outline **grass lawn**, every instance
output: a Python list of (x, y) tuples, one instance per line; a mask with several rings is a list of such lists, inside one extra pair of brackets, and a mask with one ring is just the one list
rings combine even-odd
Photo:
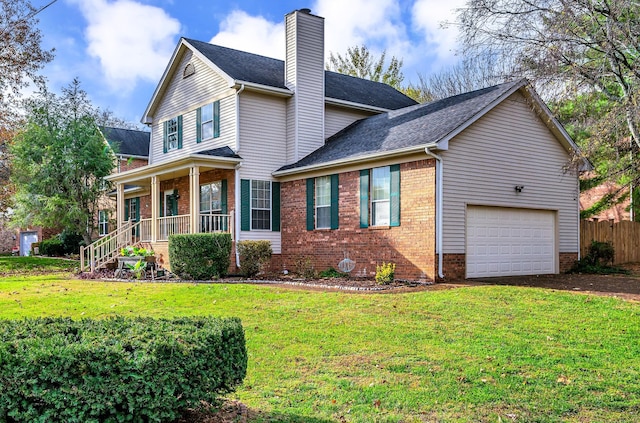
[(476, 287), (398, 294), (362, 294), (309, 291), (268, 286), (129, 283), (110, 283), (74, 280), (61, 273), (33, 276), (14, 274), (0, 278), (0, 317), (12, 319), (30, 316), (104, 317), (114, 315), (136, 315), (167, 316), (194, 315), (238, 316), (244, 321), (249, 355), (248, 375), (235, 397), (252, 409), (252, 421), (315, 422), (559, 422), (637, 422), (640, 418), (640, 305), (615, 299), (537, 289), (500, 286)]

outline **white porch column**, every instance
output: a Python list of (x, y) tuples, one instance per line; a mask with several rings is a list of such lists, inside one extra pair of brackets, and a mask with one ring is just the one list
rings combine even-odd
[(120, 183), (117, 183), (116, 186), (117, 193), (116, 198), (116, 211), (117, 227), (119, 228), (123, 226), (125, 222), (124, 223), (125, 217), (125, 209), (124, 188), (124, 184)]
[(190, 233), (199, 233), (199, 218), (200, 200), (199, 177), (200, 174), (198, 166), (194, 166), (190, 168)]
[(159, 189), (160, 187), (157, 176), (152, 176), (151, 181), (151, 242), (157, 242), (158, 223), (160, 207), (159, 195), (160, 195)]

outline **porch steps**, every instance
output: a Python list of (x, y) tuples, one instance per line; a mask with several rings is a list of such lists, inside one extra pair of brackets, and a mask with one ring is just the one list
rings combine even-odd
[(140, 239), (133, 234), (138, 233), (141, 222), (128, 221), (126, 224), (103, 237), (86, 247), (82, 246), (80, 250), (80, 272), (94, 271), (98, 269), (104, 268), (107, 264), (115, 261), (119, 255), (121, 249), (128, 246), (136, 246), (141, 243)]

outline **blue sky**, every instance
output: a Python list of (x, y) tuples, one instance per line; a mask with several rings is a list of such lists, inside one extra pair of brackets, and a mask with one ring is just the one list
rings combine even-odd
[[(38, 15), (45, 48), (55, 48), (55, 60), (44, 69), (50, 89), (56, 92), (77, 76), (95, 105), (113, 111), (115, 115), (128, 121), (138, 123), (178, 41), (182, 36), (281, 59), (284, 55), (283, 18), (292, 10), (307, 7), (315, 14), (325, 18), (325, 52), (345, 53), (347, 47), (364, 44), (378, 54), (386, 49), (388, 57), (393, 55), (404, 60), (403, 70), (407, 81), (416, 81), (418, 73), (426, 75), (456, 62), (457, 34), (454, 27), (442, 28), (442, 22), (454, 20), (454, 8), (464, 6), (464, 0), (340, 0), (274, 1), (240, 0), (222, 1), (208, 0), (59, 0)], [(51, 0), (31, 0), (35, 7), (46, 5)]]

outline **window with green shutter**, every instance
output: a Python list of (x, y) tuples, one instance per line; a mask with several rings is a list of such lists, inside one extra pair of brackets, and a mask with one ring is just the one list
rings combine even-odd
[(307, 230), (322, 229), (338, 229), (339, 225), (339, 201), (338, 190), (339, 176), (335, 174), (314, 178), (308, 178), (306, 181), (306, 209), (307, 207), (306, 222)]
[(196, 110), (196, 125), (197, 141), (198, 143), (209, 139), (220, 137), (220, 100), (201, 107)]
[(163, 123), (163, 149), (164, 153), (178, 149), (182, 149), (182, 117), (181, 115), (174, 118), (168, 120)]
[(370, 226), (400, 226), (401, 203), (400, 200), (400, 165), (387, 166), (363, 170), (360, 173), (360, 226), (364, 228)]

